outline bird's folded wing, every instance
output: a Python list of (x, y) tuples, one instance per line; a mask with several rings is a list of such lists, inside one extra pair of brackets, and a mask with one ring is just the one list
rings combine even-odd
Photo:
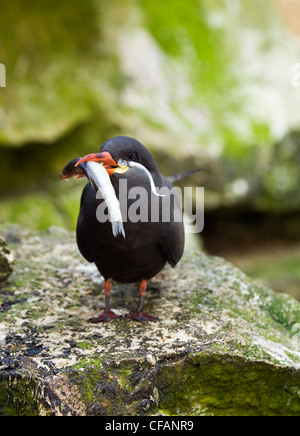
[(164, 223), (162, 230), (160, 241), (160, 246), (169, 264), (174, 268), (183, 255), (185, 238), (184, 229), (183, 223), (179, 222), (174, 222), (172, 223)]

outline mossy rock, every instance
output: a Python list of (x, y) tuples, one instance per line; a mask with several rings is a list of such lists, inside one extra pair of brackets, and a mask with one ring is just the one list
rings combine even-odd
[[(234, 267), (220, 258), (209, 257), (201, 252), (187, 250), (180, 264), (173, 270), (167, 268), (150, 282), (145, 310), (158, 316), (160, 322), (140, 324), (124, 318), (102, 325), (88, 324), (89, 318), (99, 313), (104, 304), (101, 279), (95, 267), (87, 263), (78, 253), (74, 235), (62, 229), (52, 228), (42, 233), (35, 233), (4, 225), (2, 230), (15, 254), (15, 269), (9, 280), (0, 288), (0, 415), (158, 415), (300, 415), (300, 354), (297, 327), (300, 321), (300, 304), (290, 297), (259, 286)], [(112, 296), (112, 307), (123, 316), (137, 304), (137, 286), (114, 284)]]
[(4, 239), (0, 237), (0, 282), (2, 282), (6, 280), (11, 274), (13, 270), (13, 263), (14, 259), (13, 255), (11, 251), (7, 245), (5, 240)]

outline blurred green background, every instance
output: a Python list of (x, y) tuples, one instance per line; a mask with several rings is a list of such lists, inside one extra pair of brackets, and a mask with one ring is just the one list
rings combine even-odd
[(205, 228), (202, 234), (204, 247), (208, 252), (226, 257), (252, 276), (282, 292), (288, 292), (300, 299), (300, 87), (300, 76), (294, 66), (300, 62), (300, 0), (108, 0), (72, 0), (15, 0), (11, 2), (0, 0), (0, 62), (6, 66), (6, 87), (0, 89), (0, 219), (34, 229), (45, 229), (53, 225), (75, 229), (80, 195), (84, 183), (80, 180), (66, 183), (58, 178), (62, 168), (72, 159), (98, 150), (103, 141), (117, 135), (133, 136), (149, 147), (166, 175), (200, 166), (209, 169), (207, 173), (195, 176), (188, 182), (205, 187)]

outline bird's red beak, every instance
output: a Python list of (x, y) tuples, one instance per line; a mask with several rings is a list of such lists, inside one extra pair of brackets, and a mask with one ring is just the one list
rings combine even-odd
[(113, 175), (112, 174), (119, 166), (112, 157), (109, 152), (105, 151), (103, 152), (90, 154), (82, 158), (76, 163), (75, 167), (79, 166), (81, 163), (88, 162), (98, 162), (103, 164), (109, 175)]

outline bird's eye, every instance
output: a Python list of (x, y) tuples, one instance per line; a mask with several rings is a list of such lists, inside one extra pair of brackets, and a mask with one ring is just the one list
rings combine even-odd
[(135, 161), (139, 161), (139, 156), (137, 152), (135, 151), (130, 151), (128, 154), (128, 159), (131, 160)]

